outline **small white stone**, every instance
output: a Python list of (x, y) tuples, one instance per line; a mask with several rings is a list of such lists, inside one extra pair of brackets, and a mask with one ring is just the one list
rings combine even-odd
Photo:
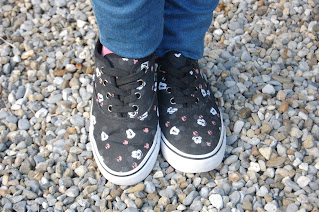
[(298, 185), (302, 188), (308, 185), (310, 182), (311, 181), (308, 177), (304, 176), (300, 176), (297, 180)]
[(268, 212), (277, 212), (277, 207), (274, 203), (270, 202), (265, 205), (265, 210)]
[(299, 166), (299, 168), (303, 170), (308, 171), (308, 164), (306, 163), (301, 163)]
[(259, 172), (260, 171), (260, 167), (258, 163), (254, 162), (250, 162), (250, 167), (247, 169), (254, 172)]
[(239, 134), (241, 131), (244, 125), (244, 122), (241, 120), (237, 120), (234, 125), (234, 132), (235, 134)]
[(86, 174), (88, 170), (87, 167), (86, 167), (82, 165), (80, 166), (74, 170), (76, 174), (80, 177), (82, 177)]
[(264, 197), (268, 192), (268, 189), (264, 186), (260, 187), (261, 188), (257, 191), (256, 195), (257, 193), (257, 197), (258, 196)]
[(211, 202), (212, 206), (213, 206), (218, 209), (221, 209), (223, 206), (223, 200), (221, 195), (219, 194), (213, 194), (209, 196), (209, 201)]
[(259, 151), (261, 154), (262, 155), (268, 160), (269, 160), (272, 153), (272, 148), (268, 147), (262, 147), (264, 148), (260, 148)]

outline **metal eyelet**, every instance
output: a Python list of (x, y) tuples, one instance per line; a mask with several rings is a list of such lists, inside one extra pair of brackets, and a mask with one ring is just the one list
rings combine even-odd
[(131, 106), (134, 108), (135, 112), (138, 112), (139, 108), (139, 106), (135, 105)]
[(106, 93), (106, 98), (108, 99), (113, 95), (109, 92)]
[(140, 79), (136, 81), (140, 83), (140, 86), (144, 86), (145, 84), (144, 80)]
[(147, 73), (148, 68), (147, 67), (143, 67), (142, 70), (143, 71), (145, 72), (143, 73)]
[(103, 70), (104, 68), (105, 67), (101, 67), (100, 70), (102, 74), (104, 74)]
[(171, 105), (172, 104), (176, 104), (174, 97), (173, 96), (170, 100)]
[(109, 105), (108, 107), (108, 111), (111, 112), (112, 112), (112, 105)]
[(142, 96), (140, 92), (136, 92), (135, 94), (137, 98), (137, 99), (141, 99), (141, 95)]
[(167, 93), (171, 93), (171, 87), (167, 87), (166, 89)]
[(196, 98), (195, 103), (198, 104), (199, 102), (199, 98)]

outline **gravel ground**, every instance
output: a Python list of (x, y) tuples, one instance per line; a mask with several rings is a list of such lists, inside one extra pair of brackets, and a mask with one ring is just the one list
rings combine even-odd
[(176, 171), (160, 156), (151, 174), (142, 182), (134, 186), (117, 186), (110, 183), (100, 174), (92, 157), (91, 146), (88, 139), (90, 101), (92, 94), (92, 75), (94, 64), (92, 54), (97, 34), (97, 27), (90, 1), (78, 0), (0, 0), (0, 197), (0, 210), (5, 211), (127, 211), (246, 211), (318, 211), (319, 203), (319, 145), (319, 97), (318, 93), (319, 75), (319, 42), (319, 0), (245, 0), (224, 0), (215, 11), (215, 18), (205, 38), (205, 54), (200, 63), (212, 83), (212, 88), (220, 103), (227, 131), (227, 145), (225, 159), (217, 169), (210, 172), (197, 174), (186, 174)]

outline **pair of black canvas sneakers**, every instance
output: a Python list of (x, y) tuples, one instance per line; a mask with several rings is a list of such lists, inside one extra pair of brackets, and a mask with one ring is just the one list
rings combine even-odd
[(216, 103), (206, 78), (200, 70), (197, 61), (183, 56), (178, 52), (169, 52), (164, 57), (156, 59), (153, 54), (138, 60), (119, 57), (115, 54), (101, 55), (102, 45), (98, 40), (95, 50), (96, 68), (93, 78), (94, 89), (91, 112), (89, 136), (92, 146), (94, 157), (99, 168), (104, 177), (113, 183), (120, 185), (132, 185), (145, 179), (153, 169), (160, 149), (164, 157), (171, 166), (182, 172), (193, 173), (209, 171), (217, 167), (223, 159), (226, 144), (225, 133), (221, 114)]

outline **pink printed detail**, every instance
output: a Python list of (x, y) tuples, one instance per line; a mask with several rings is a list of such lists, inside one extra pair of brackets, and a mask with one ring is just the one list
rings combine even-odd
[(187, 119), (187, 117), (185, 116), (183, 116), (181, 117), (182, 121), (186, 121)]
[(110, 144), (108, 143), (106, 143), (105, 148), (105, 149), (109, 149), (110, 148)]
[(208, 132), (209, 135), (212, 135), (212, 131), (210, 129)]
[(144, 146), (144, 148), (148, 149), (149, 148), (149, 144), (147, 142)]
[(144, 128), (143, 132), (146, 133), (150, 132), (149, 131), (149, 129), (148, 128)]
[(193, 134), (194, 136), (198, 136), (198, 132), (196, 131), (194, 131)]
[(199, 74), (199, 70), (197, 69), (195, 69), (195, 71), (198, 75)]
[(118, 162), (122, 161), (122, 157), (120, 156), (117, 157), (117, 162)]
[(102, 84), (102, 78), (99, 78), (99, 83)]
[(199, 89), (202, 89), (202, 85), (200, 83), (199, 85)]
[(151, 66), (151, 71), (153, 71), (153, 66)]
[(211, 122), (213, 123), (211, 124), (216, 125), (216, 122), (214, 121)]
[(123, 145), (128, 145), (128, 141), (126, 140), (124, 140), (123, 143)]
[(154, 105), (154, 111), (156, 111), (156, 105)]
[(135, 161), (132, 166), (133, 169), (137, 167), (137, 163)]
[(166, 127), (169, 127), (170, 123), (168, 120), (165, 124)]
[(139, 61), (137, 59), (133, 59), (133, 63), (135, 64)]
[(199, 115), (199, 118), (202, 119), (203, 117), (203, 115)]
[(210, 142), (206, 142), (207, 146), (211, 146), (211, 143)]
[(102, 48), (102, 53), (101, 51), (102, 56), (106, 56), (104, 55), (109, 54), (113, 53), (113, 52), (104, 46)]

